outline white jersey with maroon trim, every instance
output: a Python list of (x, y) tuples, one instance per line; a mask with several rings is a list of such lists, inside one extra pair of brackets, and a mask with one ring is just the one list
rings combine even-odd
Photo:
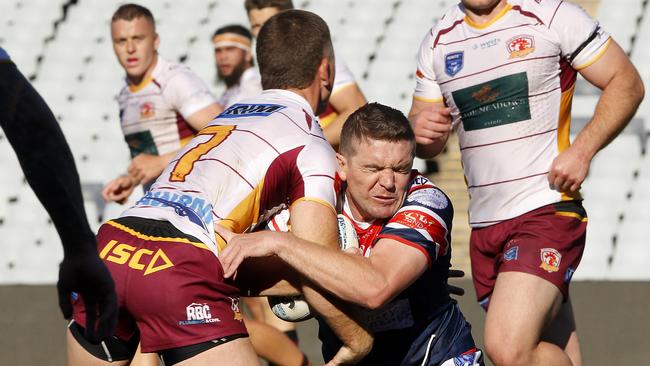
[(217, 222), (237, 233), (251, 231), (275, 214), (301, 200), (316, 201), (334, 210), (336, 199), (334, 180), (336, 169), (335, 153), (325, 139), (307, 101), (293, 92), (281, 90), (266, 90), (259, 97), (245, 100), (228, 108), (186, 145), (169, 164), (144, 197), (132, 208), (124, 212), (122, 216), (136, 216), (169, 221), (180, 230), (197, 238), (212, 247), (216, 254), (225, 244), (221, 238), (215, 238), (213, 224)]
[(251, 67), (243, 72), (238, 83), (226, 89), (220, 98), (219, 103), (225, 108), (241, 100), (255, 97), (262, 92), (261, 77), (256, 67)]
[(146, 153), (154, 155), (162, 155), (177, 150), (196, 133), (185, 119), (194, 113), (216, 102), (207, 85), (186, 66), (166, 61), (159, 57), (150, 77), (144, 80), (138, 85), (125, 85), (118, 97), (121, 125), (125, 139), (130, 149), (132, 157), (141, 153)]
[(424, 39), (419, 52), (414, 99), (432, 102), (443, 102), (452, 109), (453, 126), (459, 137), (462, 160), (470, 197), (470, 226), (475, 227), (486, 226), (515, 217), (546, 204), (575, 198), (550, 189), (547, 174), (554, 158), (569, 145), (570, 108), (577, 71), (592, 64), (604, 53), (610, 43), (610, 36), (579, 7), (566, 1), (552, 0), (509, 0), (505, 8), (491, 22), (479, 26), (468, 19), (461, 4), (450, 9)]

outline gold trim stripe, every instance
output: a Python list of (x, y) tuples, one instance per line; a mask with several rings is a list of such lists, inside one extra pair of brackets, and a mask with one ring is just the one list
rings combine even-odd
[(111, 220), (105, 223), (140, 239), (149, 241), (170, 242), (179, 243), (190, 244), (198, 248), (207, 250), (211, 251), (208, 246), (203, 243), (199, 242), (193, 242), (186, 238), (180, 238), (158, 237), (152, 236), (141, 233), (135, 230)]

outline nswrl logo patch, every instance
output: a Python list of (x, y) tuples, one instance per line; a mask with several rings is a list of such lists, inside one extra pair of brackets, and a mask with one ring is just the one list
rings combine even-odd
[(463, 50), (458, 52), (455, 52), (445, 55), (445, 73), (452, 77), (462, 70), (464, 62), (464, 54)]

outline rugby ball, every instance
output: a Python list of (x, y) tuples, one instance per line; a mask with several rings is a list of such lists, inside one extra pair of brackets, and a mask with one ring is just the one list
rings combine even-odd
[(274, 314), (281, 319), (290, 322), (300, 322), (312, 318), (313, 316), (308, 304), (302, 296), (286, 297), (270, 297), (268, 299), (269, 304)]
[(358, 238), (353, 224), (351, 220), (346, 216), (342, 214), (337, 214), (338, 230), (338, 235), (339, 245), (341, 250), (345, 250), (349, 248), (359, 248)]
[[(268, 297), (269, 304), (274, 314), (280, 319), (291, 322), (300, 322), (312, 318), (313, 316), (308, 304), (301, 295), (293, 297)], [(338, 226), (338, 237), (340, 249), (343, 250), (350, 248), (359, 248), (358, 238), (353, 224), (349, 218), (339, 213), (337, 218)]]

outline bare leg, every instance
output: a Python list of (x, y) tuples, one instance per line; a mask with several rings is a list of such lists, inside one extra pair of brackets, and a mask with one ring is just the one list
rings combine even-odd
[(498, 276), (490, 302), (485, 325), (485, 345), (487, 354), (496, 365), (501, 366), (523, 365), (528, 366), (571, 366), (572, 362), (563, 349), (555, 344), (542, 340), (542, 331), (550, 325), (562, 307), (562, 296), (558, 288), (549, 282), (541, 278), (526, 273), (516, 272), (502, 272)]
[(579, 341), (576, 329), (572, 306), (570, 300), (563, 304), (560, 310), (555, 318), (548, 328), (543, 331), (542, 340), (550, 342), (562, 348), (572, 361), (573, 366), (582, 366), (582, 361)]
[(248, 338), (240, 338), (235, 340), (219, 345), (177, 364), (179, 366), (202, 366), (206, 365), (217, 366), (243, 366), (260, 365), (259, 361)]
[(304, 356), (302, 352), (285, 334), (273, 327), (264, 323), (256, 321), (252, 319), (245, 319), (245, 323), (250, 336), (250, 340), (257, 354), (273, 364), (285, 366), (301, 366)]
[(72, 335), (69, 329), (66, 329), (66, 340), (67, 362), (67, 366), (119, 366), (126, 365), (129, 361), (118, 361), (111, 363), (107, 362), (95, 357), (83, 348)]
[(158, 354), (154, 353), (141, 353), (141, 344), (138, 344), (138, 347), (134, 356), (129, 366), (161, 366), (160, 360)]

